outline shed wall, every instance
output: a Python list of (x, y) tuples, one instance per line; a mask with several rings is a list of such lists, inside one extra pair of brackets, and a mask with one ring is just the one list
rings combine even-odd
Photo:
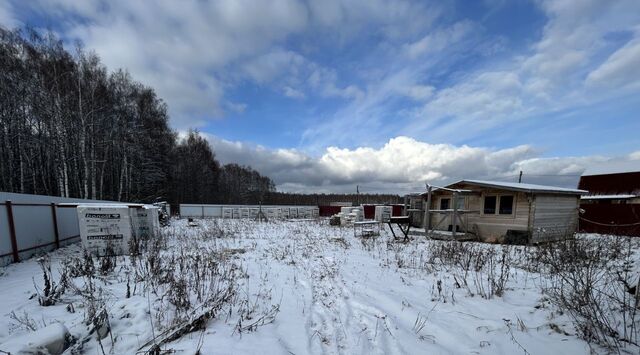
[(534, 205), (534, 216), (531, 242), (536, 243), (564, 239), (573, 235), (577, 229), (578, 219), (579, 197), (575, 196), (547, 195), (536, 195)]
[[(477, 194), (466, 196), (465, 205), (464, 209), (478, 212), (461, 215), (464, 223), (467, 225), (469, 232), (475, 232), (482, 241), (497, 241), (505, 235), (508, 230), (514, 230), (527, 231), (529, 222), (529, 206), (528, 197), (525, 193), (492, 189), (479, 189), (478, 187), (460, 186), (459, 188), (476, 190)], [(483, 214), (484, 205), (483, 207), (484, 197), (488, 195), (510, 195), (514, 196), (513, 214), (509, 215), (489, 214)], [(451, 222), (451, 218), (447, 215), (442, 215), (434, 214), (432, 217), (432, 226), (438, 226), (434, 229), (447, 231)], [(452, 197), (452, 192), (438, 192), (433, 195), (431, 209), (439, 209), (441, 197)]]

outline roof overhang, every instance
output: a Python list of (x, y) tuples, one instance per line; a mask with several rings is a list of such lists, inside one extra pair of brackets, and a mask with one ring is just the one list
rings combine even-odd
[(446, 188), (450, 188), (455, 185), (460, 184), (464, 184), (488, 188), (492, 188), (504, 190), (538, 194), (544, 193), (549, 194), (579, 195), (583, 195), (589, 192), (585, 190), (562, 188), (558, 187), (530, 184), (486, 181), (470, 180), (461, 180), (457, 182), (449, 185)]

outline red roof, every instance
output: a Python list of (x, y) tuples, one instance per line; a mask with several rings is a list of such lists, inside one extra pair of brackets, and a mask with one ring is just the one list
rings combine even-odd
[(640, 194), (640, 172), (628, 172), (622, 173), (596, 175), (581, 176), (578, 188), (580, 189), (589, 191), (589, 195), (620, 195), (627, 194), (639, 196)]

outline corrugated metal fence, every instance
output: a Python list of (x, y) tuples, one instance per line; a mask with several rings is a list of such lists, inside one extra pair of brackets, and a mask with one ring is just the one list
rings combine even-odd
[(23, 194), (0, 192), (0, 266), (20, 261), (40, 252), (51, 250), (67, 244), (80, 241), (76, 209), (71, 206), (60, 206), (57, 204), (72, 203), (92, 203), (101, 202), (114, 203), (110, 201), (102, 201), (66, 198), (51, 196)]
[(640, 236), (640, 204), (583, 204), (580, 206), (584, 213), (580, 215), (579, 228), (579, 232), (590, 233), (595, 233), (616, 235), (629, 236)]

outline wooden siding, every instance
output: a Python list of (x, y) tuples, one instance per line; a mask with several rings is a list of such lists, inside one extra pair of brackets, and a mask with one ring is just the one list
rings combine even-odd
[[(529, 218), (529, 199), (526, 193), (500, 190), (461, 185), (455, 188), (474, 190), (474, 194), (465, 196), (465, 205), (464, 209), (478, 212), (463, 215), (462, 219), (467, 226), (469, 231), (477, 233), (480, 239), (486, 241), (499, 241), (509, 230), (530, 231)], [(483, 206), (484, 196), (493, 195), (497, 196), (508, 195), (514, 196), (513, 213), (509, 215), (491, 214), (483, 214)], [(450, 224), (452, 224), (448, 216), (435, 214), (432, 218), (432, 226), (438, 225), (435, 229), (442, 230), (448, 230)], [(453, 193), (446, 191), (439, 191), (433, 194), (431, 209), (440, 209), (440, 197), (451, 198)]]
[(575, 196), (543, 195), (536, 195), (534, 203), (534, 218), (532, 228), (532, 234), (531, 243), (538, 243), (568, 238), (572, 236), (576, 230), (578, 221), (579, 198)]

